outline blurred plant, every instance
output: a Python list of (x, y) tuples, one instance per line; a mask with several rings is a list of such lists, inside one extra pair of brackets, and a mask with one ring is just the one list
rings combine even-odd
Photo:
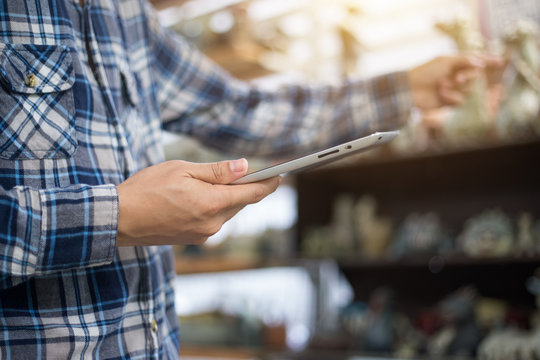
[(497, 133), (500, 138), (527, 138), (534, 134), (540, 135), (540, 51), (538, 43), (540, 33), (536, 25), (527, 21), (520, 21), (509, 31), (504, 40), (507, 48), (507, 55), (510, 61), (505, 82), (506, 93), (501, 105), (497, 121)]

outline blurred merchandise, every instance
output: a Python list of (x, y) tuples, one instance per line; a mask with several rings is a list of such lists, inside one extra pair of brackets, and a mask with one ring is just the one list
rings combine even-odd
[(265, 344), (263, 337), (264, 327), (263, 323), (257, 319), (251, 319), (241, 315), (231, 315), (218, 312), (205, 313), (189, 316), (181, 316), (179, 320), (182, 327), (182, 342), (186, 344), (200, 346), (207, 345), (237, 347), (259, 347)]
[[(487, 82), (485, 76), (482, 76), (474, 83), (472, 91), (463, 104), (453, 109), (449, 119), (445, 125), (444, 131), (445, 139), (450, 145), (466, 145), (473, 142), (485, 142), (490, 139), (490, 134), (492, 127), (492, 120), (489, 116), (487, 99), (486, 95), (487, 91)], [(474, 54), (485, 51), (485, 47), (484, 40), (477, 26), (469, 15), (464, 15), (447, 22), (440, 22), (436, 24), (437, 28), (453, 39), (456, 44), (457, 50), (461, 52)]]
[(532, 230), (534, 245), (535, 243), (536, 254), (540, 254), (540, 219), (538, 220), (537, 220)]
[(540, 253), (540, 252), (537, 252), (533, 231), (534, 219), (531, 213), (521, 213), (517, 220), (517, 241), (515, 254), (522, 256), (533, 256)]
[(322, 257), (342, 256), (348, 253), (351, 254), (358, 253), (358, 248), (356, 244), (356, 237), (354, 231), (354, 207), (355, 201), (353, 197), (346, 194), (342, 194), (336, 198), (333, 204), (332, 219), (329, 225), (311, 228), (306, 237), (306, 241), (302, 242), (302, 252), (309, 257)]
[[(505, 345), (497, 344), (502, 338), (509, 349), (517, 349), (520, 344), (523, 350), (530, 351), (531, 347), (538, 346), (539, 328), (535, 327), (527, 332), (525, 324), (515, 325), (509, 318), (520, 311), (509, 307), (507, 303), (501, 300), (483, 297), (473, 285), (467, 285), (454, 291), (443, 298), (432, 308), (419, 309), (414, 315), (400, 312), (399, 300), (392, 288), (384, 287), (376, 288), (365, 302), (356, 301), (343, 308), (340, 318), (343, 331), (349, 339), (349, 348), (370, 354), (381, 354), (397, 356), (401, 358), (424, 358), (425, 354), (430, 359), (465, 359), (506, 360), (510, 357), (494, 357), (496, 345), (500, 352)], [(536, 359), (530, 356), (515, 359)], [(538, 285), (537, 293), (540, 294), (540, 285)], [(540, 277), (535, 280), (540, 284)]]
[(342, 259), (357, 259), (369, 261), (375, 259), (409, 259), (430, 257), (430, 268), (444, 267), (444, 257), (455, 257), (461, 254), (476, 258), (498, 258), (513, 255), (521, 257), (533, 257), (540, 254), (540, 220), (536, 222), (532, 214), (528, 212), (521, 212), (514, 219), (499, 209), (488, 209), (467, 219), (458, 234), (452, 233), (435, 212), (407, 214), (395, 229), (391, 219), (377, 214), (377, 200), (372, 195), (364, 195), (356, 199), (350, 194), (340, 194), (334, 202), (331, 222), (327, 225), (311, 227), (302, 241), (302, 255), (309, 257), (336, 257)]
[(436, 214), (432, 213), (418, 214), (415, 213), (408, 215), (396, 231), (396, 235), (389, 250), (389, 254), (393, 257), (397, 257), (421, 255), (448, 254), (453, 248), (451, 239), (444, 228), (440, 219)]
[(537, 310), (532, 319), (531, 325), (534, 328), (540, 329), (540, 267), (535, 270), (533, 275), (527, 280), (526, 287), (529, 292), (535, 297)]
[(489, 336), (480, 344), (478, 358), (480, 360), (511, 360), (534, 359), (540, 358), (540, 329), (532, 333), (517, 329), (509, 329), (495, 332)]
[(374, 291), (369, 299), (368, 306), (365, 317), (366, 327), (362, 337), (363, 339), (363, 347), (366, 351), (373, 352), (378, 352), (389, 353), (394, 347), (396, 335), (394, 327), (395, 307), (395, 300), (393, 292), (387, 288), (379, 288)]
[(536, 135), (540, 135), (540, 56), (539, 39), (540, 33), (536, 24), (526, 21), (518, 21), (504, 38), (510, 62), (508, 67), (504, 85), (506, 94), (501, 103), (497, 121), (497, 132), (499, 137), (504, 139), (513, 138), (526, 138)]
[(494, 210), (487, 210), (480, 214), (466, 221), (462, 233), (458, 236), (457, 241), (461, 250), (467, 255), (473, 257), (500, 257), (508, 255), (513, 251), (515, 244), (515, 234), (511, 219), (500, 210), (496, 209)]
[(532, 318), (531, 328), (528, 332), (522, 328), (511, 327), (502, 329), (495, 329), (483, 340), (479, 347), (478, 356), (478, 360), (509, 360), (540, 359), (540, 269), (539, 267), (527, 282), (527, 288), (536, 298), (537, 309), (535, 314)]
[(474, 312), (478, 295), (477, 290), (471, 286), (467, 286), (459, 289), (442, 300), (438, 306), (438, 310), (443, 321), (443, 327), (433, 335), (428, 342), (427, 350), (431, 357), (438, 357), (450, 355), (469, 356), (474, 356), (478, 345), (482, 337), (481, 331), (476, 321)]
[[(246, 346), (286, 347), (292, 349), (304, 349), (314, 331), (314, 322), (317, 304), (314, 296), (316, 292), (309, 272), (301, 267), (274, 267), (270, 268), (203, 274), (180, 275), (175, 279), (177, 313), (180, 315), (184, 333), (181, 337), (181, 345), (197, 345), (208, 344)], [(339, 284), (332, 283), (328, 289), (340, 295)], [(281, 328), (285, 329), (285, 339), (280, 338)], [(345, 295), (342, 300), (349, 301)], [(332, 308), (337, 306), (334, 300)]]
[(379, 258), (385, 255), (386, 251), (391, 239), (393, 229), (391, 220), (385, 217), (382, 217), (377, 214), (377, 201), (373, 196), (365, 195), (356, 202), (353, 209), (354, 215), (354, 219), (355, 233), (357, 237), (361, 254), (365, 257), (370, 258)]
[(494, 329), (498, 329), (504, 326), (509, 306), (507, 302), (495, 298), (479, 297), (476, 302), (475, 317), (477, 319), (478, 325), (483, 331), (488, 331)]
[(335, 199), (333, 206), (332, 219), (329, 225), (311, 228), (302, 244), (302, 252), (309, 257), (333, 256), (344, 257), (360, 256), (364, 258), (377, 258), (385, 255), (392, 236), (392, 224), (390, 219), (378, 216), (376, 212), (377, 208), (377, 203), (374, 197), (366, 195), (356, 200), (352, 195), (342, 194)]
[(394, 354), (401, 357), (411, 357), (419, 355), (423, 345), (424, 337), (412, 324), (406, 315), (398, 312), (395, 305), (396, 300), (395, 295), (391, 288), (381, 287), (374, 290), (367, 303), (355, 302), (343, 309), (341, 316), (342, 327), (351, 340), (351, 348), (371, 353)]

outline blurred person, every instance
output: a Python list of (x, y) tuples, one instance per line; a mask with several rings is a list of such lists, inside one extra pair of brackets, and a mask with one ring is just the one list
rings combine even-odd
[(397, 129), (407, 121), (412, 106), (425, 110), (462, 103), (471, 83), (486, 66), (497, 66), (499, 59), (458, 55), (438, 58), (411, 70), (363, 80), (350, 79), (338, 86), (290, 84), (275, 91), (266, 91), (231, 77), (178, 35), (160, 25), (154, 10), (143, 0), (56, 0), (42, 1), (0, 0), (0, 334), (0, 358), (27, 359), (50, 358), (172, 358), (178, 358), (179, 330), (174, 304), (174, 257), (170, 245), (202, 243), (245, 205), (259, 201), (278, 188), (280, 178), (244, 185), (228, 185), (248, 172), (247, 160), (242, 159), (205, 164), (163, 160), (161, 129), (186, 134), (228, 154), (276, 156), (327, 146), (376, 131)]

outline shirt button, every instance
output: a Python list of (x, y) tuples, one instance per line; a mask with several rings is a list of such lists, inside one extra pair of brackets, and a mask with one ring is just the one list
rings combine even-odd
[(28, 74), (25, 78), (25, 83), (27, 87), (33, 88), (37, 86), (38, 81), (37, 77), (33, 74)]
[(154, 333), (156, 333), (158, 330), (158, 325), (156, 320), (154, 318), (151, 322), (151, 328)]

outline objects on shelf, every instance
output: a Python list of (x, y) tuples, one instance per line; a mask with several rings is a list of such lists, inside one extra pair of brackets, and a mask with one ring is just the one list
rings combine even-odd
[[(342, 309), (340, 317), (341, 328), (348, 341), (350, 349), (371, 354), (380, 353), (405, 358), (416, 358), (426, 356), (431, 359), (471, 359), (476, 358), (484, 360), (532, 359), (539, 344), (540, 324), (533, 322), (529, 331), (526, 324), (513, 323), (511, 319), (514, 313), (522, 313), (519, 309), (513, 308), (503, 300), (484, 297), (474, 285), (465, 285), (443, 297), (433, 307), (416, 309), (413, 313), (403, 312), (399, 305), (400, 300), (393, 288), (383, 286), (374, 289), (368, 297), (351, 303)], [(496, 357), (509, 349), (514, 350), (513, 356), (528, 354), (526, 357)], [(534, 278), (536, 294), (540, 294), (540, 268)], [(521, 352), (515, 352), (519, 348)]]
[(461, 250), (467, 255), (473, 257), (500, 257), (510, 255), (513, 249), (515, 242), (514, 232), (511, 219), (499, 209), (485, 211), (478, 215), (471, 218), (465, 223), (463, 232), (458, 236), (457, 241)]
[(540, 135), (540, 59), (539, 38), (540, 32), (537, 25), (529, 21), (522, 20), (516, 23), (515, 27), (509, 30), (504, 40), (506, 44), (509, 62), (505, 79), (505, 96), (502, 101), (496, 122), (497, 134), (502, 139), (530, 137), (532, 135)]
[(513, 327), (502, 328), (496, 328), (487, 336), (484, 339), (479, 346), (478, 355), (478, 360), (509, 360), (540, 359), (540, 268), (538, 268), (533, 275), (528, 280), (526, 285), (528, 290), (536, 297), (536, 302), (537, 308), (536, 313), (532, 316), (532, 320), (530, 326), (530, 330), (526, 330)]
[(354, 198), (349, 195), (345, 194), (340, 196), (334, 201), (331, 222), (325, 226), (314, 227), (309, 230), (306, 237), (307, 241), (302, 242), (302, 253), (310, 257), (319, 257), (324, 256), (339, 257), (348, 252), (352, 251), (357, 252), (356, 247), (356, 238), (354, 234), (353, 216)]
[(396, 235), (389, 250), (389, 254), (393, 257), (397, 257), (421, 255), (445, 254), (452, 250), (453, 246), (451, 239), (444, 227), (438, 215), (434, 212), (430, 212), (425, 214), (412, 213), (406, 217), (396, 232)]
[(456, 233), (450, 231), (436, 212), (417, 213), (413, 212), (407, 215), (395, 225), (395, 220), (386, 216), (379, 215), (377, 211), (377, 199), (368, 193), (356, 199), (350, 194), (343, 194), (337, 197), (333, 205), (332, 219), (328, 225), (311, 227), (301, 241), (301, 250), (303, 255), (309, 257), (332, 257), (336, 258), (366, 260), (383, 258), (388, 259), (426, 258), (432, 256), (456, 256), (463, 255), (473, 258), (496, 258), (513, 256), (528, 257), (540, 255), (540, 220), (535, 220), (531, 212), (523, 211), (512, 217), (499, 209), (487, 209), (480, 213), (474, 215), (464, 222), (460, 231)]
[[(537, 245), (533, 228), (534, 224), (534, 219), (531, 213), (523, 212), (525, 213), (520, 214), (517, 220), (517, 240), (515, 250), (516, 255), (521, 256), (532, 256), (537, 253), (540, 253), (537, 249)], [(540, 238), (538, 241), (540, 242)]]
[(341, 317), (342, 328), (350, 339), (351, 347), (357, 350), (376, 353), (394, 354), (401, 357), (411, 357), (416, 356), (421, 352), (425, 338), (419, 330), (415, 328), (408, 316), (398, 311), (394, 291), (387, 287), (379, 287), (373, 291), (366, 303), (356, 302), (350, 304), (342, 310)]
[(427, 351), (429, 355), (433, 357), (451, 356), (474, 356), (482, 337), (482, 333), (477, 323), (475, 316), (475, 312), (476, 302), (479, 295), (477, 290), (471, 286), (466, 286), (461, 288), (449, 295), (438, 304), (438, 311), (443, 325), (429, 340), (427, 346)]
[(353, 210), (353, 222), (355, 229), (355, 234), (357, 237), (360, 250), (365, 257), (374, 258), (378, 258), (384, 255), (391, 240), (393, 226), (391, 219), (377, 215), (377, 201), (373, 196), (365, 195), (355, 203)]
[[(473, 142), (482, 141), (484, 142), (491, 137), (492, 121), (490, 118), (488, 108), (488, 100), (486, 95), (488, 87), (486, 77), (481, 75), (475, 82), (472, 91), (463, 104), (453, 109), (450, 117), (444, 127), (444, 131), (445, 141), (450, 145), (463, 145)], [(484, 40), (480, 32), (475, 25), (470, 16), (459, 16), (452, 20), (447, 22), (439, 22), (434, 26), (452, 38), (456, 45), (458, 51), (466, 53), (479, 53), (485, 50)]]

